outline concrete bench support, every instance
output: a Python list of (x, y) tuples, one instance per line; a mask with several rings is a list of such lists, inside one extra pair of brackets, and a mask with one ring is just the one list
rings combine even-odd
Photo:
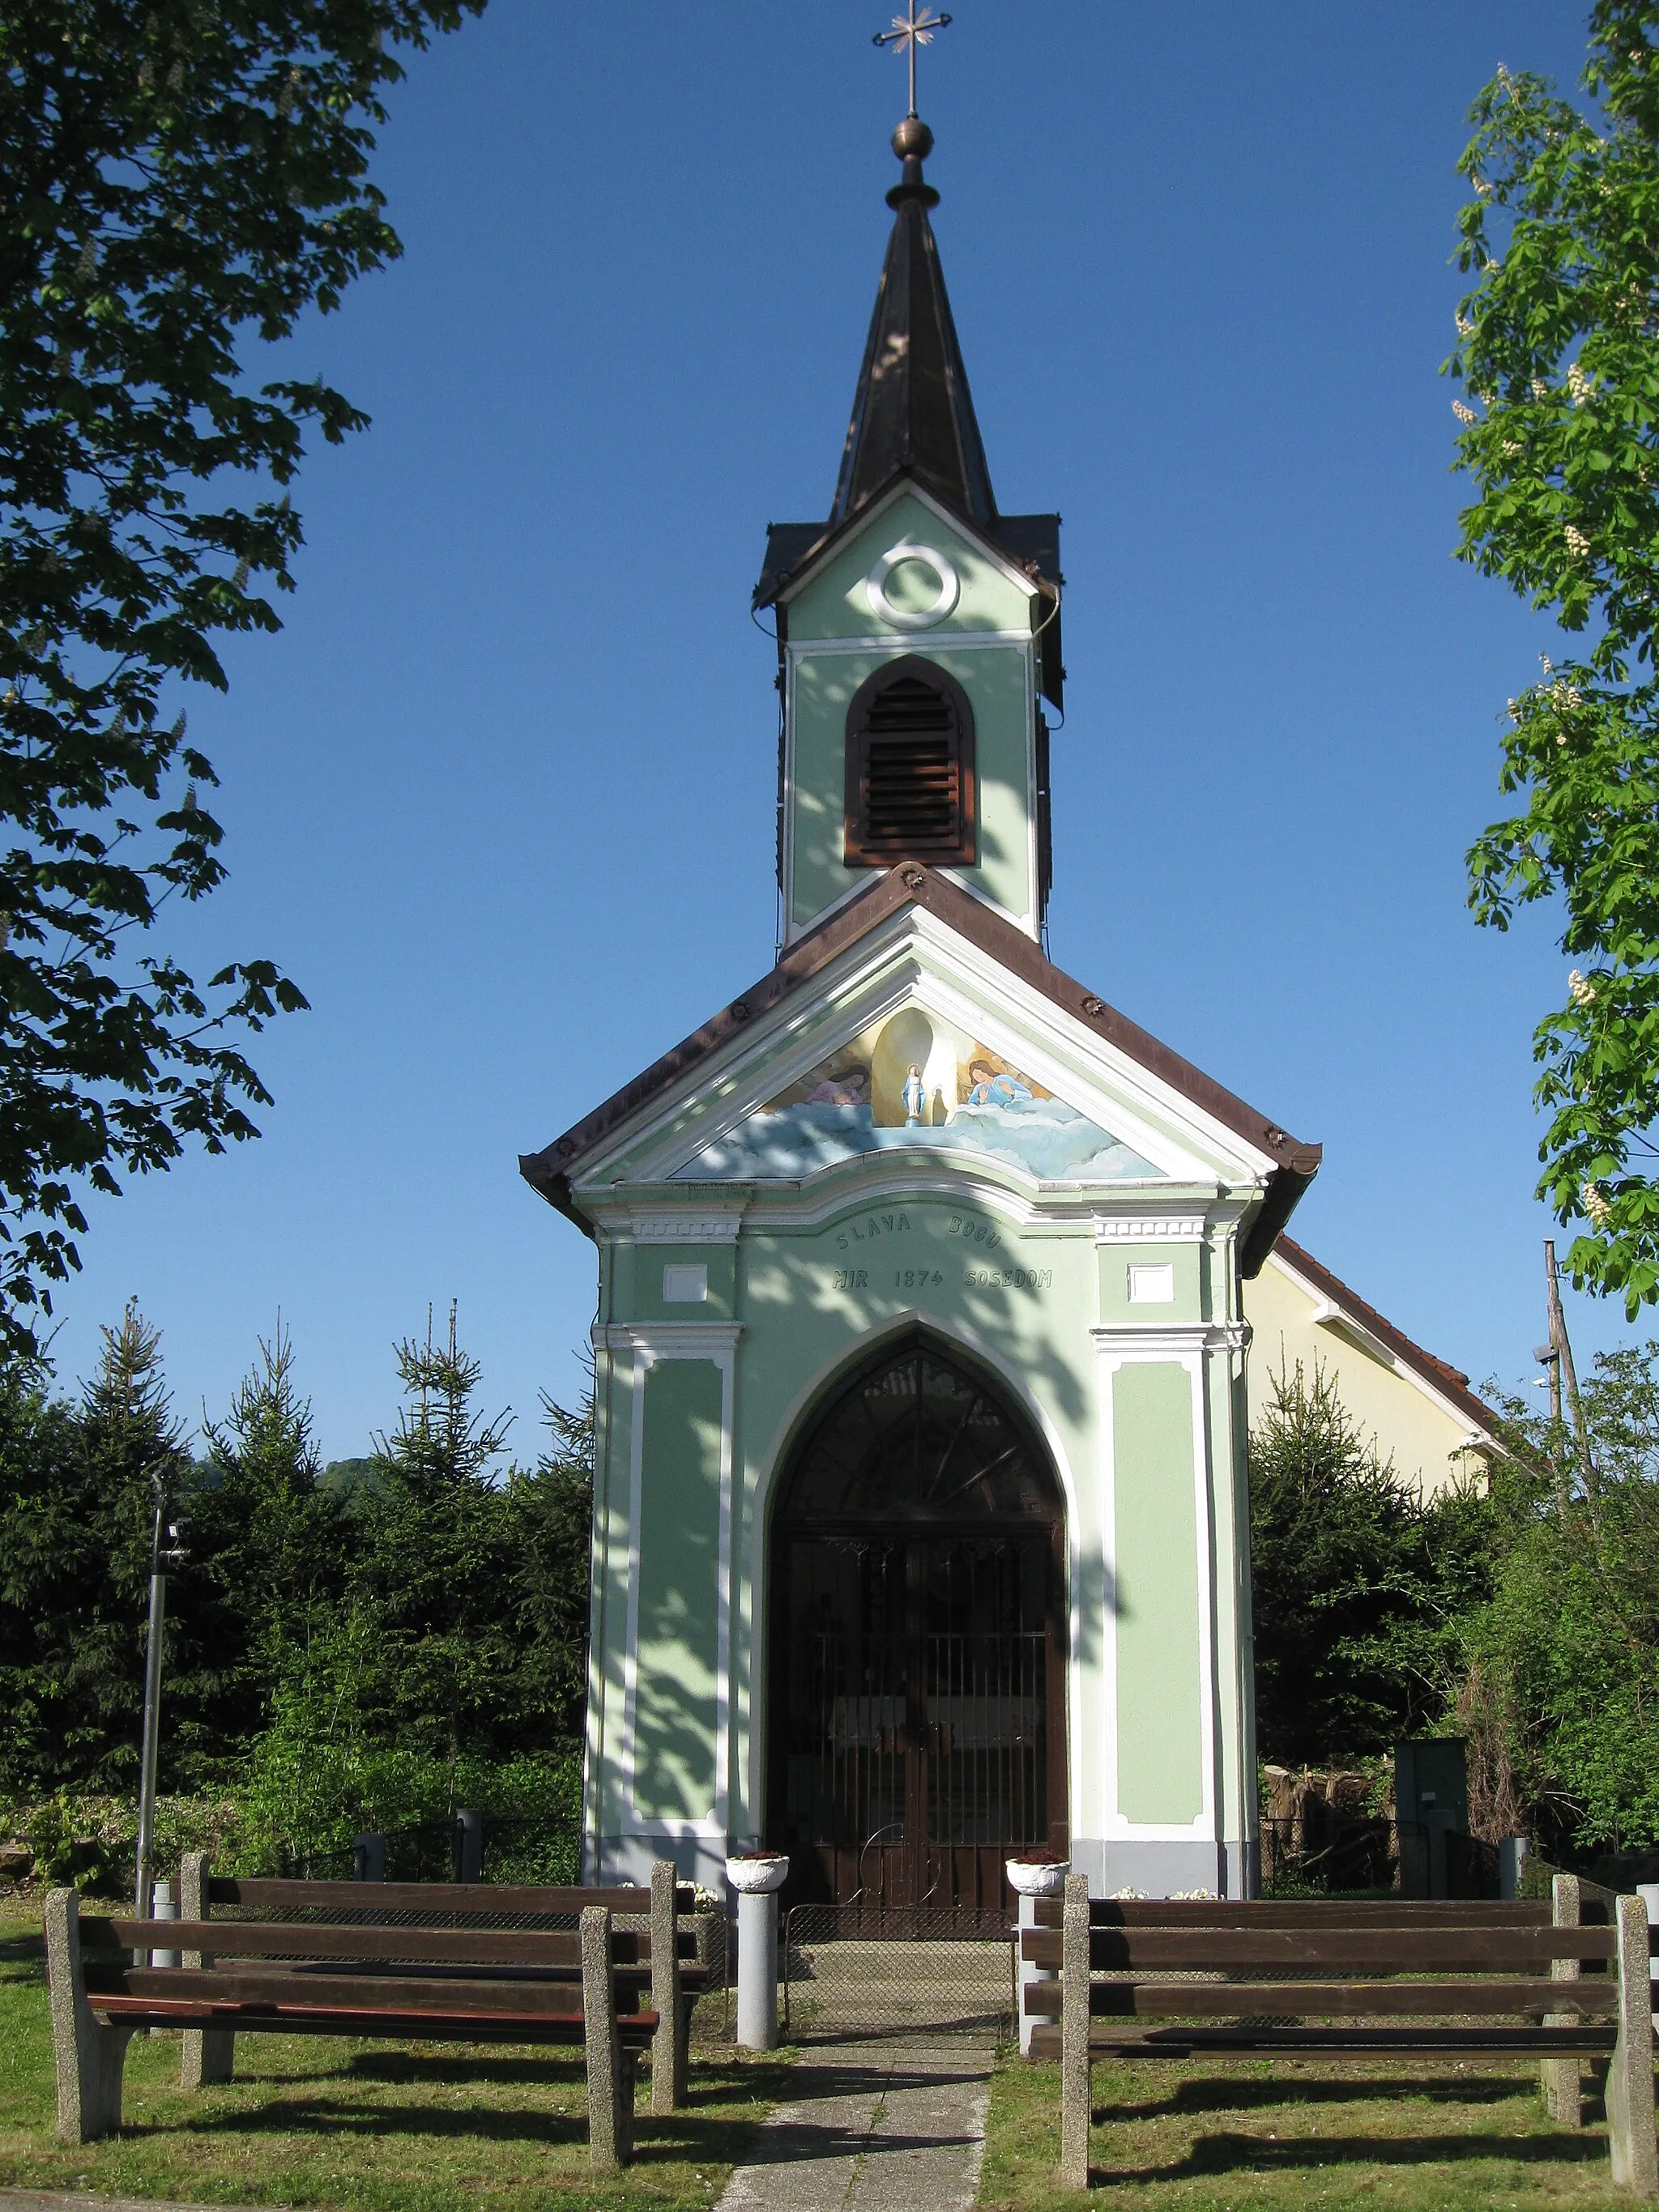
[[(1582, 2070), (1579, 2060), (1569, 2057), (1553, 2057), (1540, 2061), (1540, 2090), (1547, 2110), (1559, 2124), (1577, 2127), (1582, 2125)], [(1578, 1926), (1581, 1921), (1581, 1888), (1577, 1876), (1557, 1874), (1552, 1883), (1552, 1922), (1555, 1926)], [(1555, 1960), (1551, 1966), (1552, 1978), (1565, 1980), (1578, 1979), (1582, 1968), (1577, 1960)], [(1546, 2015), (1546, 2025), (1567, 2024), (1569, 2015)]]
[(1659, 2147), (1656, 2143), (1651, 1974), (1646, 1906), (1639, 1897), (1620, 1895), (1617, 1900), (1619, 2005), (1616, 2042), (1608, 2072), (1606, 2097), (1612, 2175), (1614, 2183), (1649, 2199), (1659, 2194)]
[(78, 1894), (71, 1888), (51, 1891), (46, 1906), (46, 1933), (51, 2014), (57, 2075), (58, 2141), (69, 2145), (83, 2145), (118, 2131), (120, 2128), (124, 2064), (132, 2028), (102, 2025), (94, 2016), (86, 1995), (80, 1939)]
[(689, 2008), (683, 2004), (678, 1942), (677, 1905), (678, 1875), (674, 1863), (659, 1860), (652, 1864), (651, 1945), (652, 2007), (659, 2015), (651, 2058), (651, 2112), (667, 2116), (685, 2102), (689, 2048)]
[(600, 1907), (585, 1907), (580, 1921), (585, 2051), (587, 2081), (590, 2162), (595, 2172), (611, 2173), (628, 2163), (632, 2154), (634, 2109), (634, 2054), (621, 2042), (615, 2010), (611, 1914)]
[[(228, 2082), (233, 2079), (235, 2038), (233, 2031), (186, 2029), (181, 2034), (180, 2087), (185, 2090)], [(184, 1854), (181, 1863), (181, 1919), (203, 1923), (210, 1918), (210, 1856), (204, 1852)], [(187, 1968), (210, 1969), (214, 1962), (210, 1955), (191, 1953), (184, 1954), (182, 1963)]]
[(1062, 2187), (1088, 2188), (1091, 2090), (1090, 2043), (1090, 1913), (1087, 1877), (1078, 1874), (1066, 1879), (1063, 1916), (1061, 2110), (1061, 2151), (1060, 2177)]

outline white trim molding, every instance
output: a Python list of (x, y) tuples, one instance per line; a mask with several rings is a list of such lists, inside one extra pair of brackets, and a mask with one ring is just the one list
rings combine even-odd
[(1245, 1322), (1176, 1323), (1162, 1321), (1145, 1323), (1126, 1321), (1091, 1326), (1090, 1334), (1102, 1354), (1118, 1350), (1131, 1357), (1179, 1358), (1189, 1353), (1222, 1350), (1238, 1352), (1248, 1349), (1252, 1334), (1250, 1325)]
[[(733, 1438), (736, 1355), (742, 1324), (654, 1322), (597, 1325), (592, 1332), (595, 1347), (633, 1353), (630, 1413), (626, 1641), (624, 1652), (623, 1751), (619, 1766), (625, 1832), (666, 1840), (727, 1836), (730, 1777)], [(641, 1814), (635, 1800), (640, 1575), (646, 1376), (659, 1361), (676, 1358), (714, 1364), (721, 1377), (717, 1557), (714, 1765), (712, 1808), (707, 1816), (662, 1820)]]
[(635, 1243), (660, 1245), (736, 1243), (741, 1225), (742, 1210), (727, 1212), (658, 1212), (634, 1215), (630, 1226), (631, 1237)]
[(842, 552), (857, 534), (868, 528), (885, 512), (907, 496), (933, 515), (948, 533), (963, 540), (982, 561), (1029, 599), (1035, 599), (1038, 591), (1030, 576), (1015, 566), (1006, 551), (973, 524), (949, 508), (915, 477), (902, 477), (868, 508), (863, 511), (855, 526), (835, 531), (809, 561), (793, 575), (778, 596), (779, 603), (787, 606), (807, 587), (823, 565)]
[(1098, 1245), (1133, 1243), (1188, 1243), (1202, 1241), (1206, 1223), (1203, 1216), (1162, 1215), (1144, 1212), (1103, 1214), (1097, 1212), (1094, 1221), (1095, 1240)]
[(593, 1325), (589, 1335), (596, 1349), (615, 1352), (635, 1351), (657, 1358), (702, 1358), (717, 1362), (732, 1358), (744, 1328), (740, 1322), (652, 1321)]
[[(880, 621), (902, 630), (921, 631), (936, 626), (954, 612), (960, 598), (961, 585), (957, 568), (945, 555), (927, 544), (905, 540), (896, 544), (879, 556), (866, 579), (866, 599), (872, 615)], [(932, 569), (939, 585), (933, 605), (926, 610), (901, 607), (890, 599), (887, 587), (894, 569), (910, 562)]]

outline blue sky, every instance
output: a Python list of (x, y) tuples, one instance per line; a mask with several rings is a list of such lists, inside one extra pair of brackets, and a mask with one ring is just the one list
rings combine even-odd
[[(411, 64), (376, 164), (407, 253), (287, 349), (370, 410), (373, 430), (308, 465), (299, 493), (308, 540), (283, 636), (236, 646), (229, 696), (191, 699), (191, 730), (220, 766), (232, 882), (172, 939), (187, 963), (264, 953), (298, 979), (315, 1009), (268, 1032), (254, 1057), (277, 1097), (261, 1141), (94, 1204), (83, 1274), (60, 1297), (59, 1371), (82, 1373), (129, 1293), (160, 1328), (179, 1411), (217, 1413), (281, 1308), (328, 1457), (359, 1452), (396, 1410), (392, 1344), (451, 1299), (522, 1454), (534, 1451), (538, 1390), (572, 1396), (594, 1299), (592, 1248), (519, 1181), (516, 1155), (541, 1146), (771, 964), (774, 706), (771, 648), (747, 613), (767, 523), (826, 511), (884, 244), (903, 67), (870, 46), (890, 9), (839, 0), (667, 0), (634, 11), (495, 0), (485, 17)], [(1545, 918), (1496, 938), (1467, 916), (1461, 856), (1497, 807), (1498, 718), (1551, 637), (1504, 590), (1456, 565), (1449, 352), (1465, 109), (1500, 60), (1573, 80), (1583, 59), (1581, 10), (1518, 0), (1125, 6), (1117, 0), (966, 1), (922, 64), (939, 238), (1000, 504), (1063, 514), (1069, 720), (1055, 744), (1054, 957), (1297, 1135), (1323, 1141), (1327, 1162), (1292, 1233), (1401, 1327), (1475, 1376), (1523, 1376), (1544, 1323), (1529, 1032), (1565, 984)], [(1629, 1336), (1620, 1310), (1569, 1302), (1579, 1358)]]

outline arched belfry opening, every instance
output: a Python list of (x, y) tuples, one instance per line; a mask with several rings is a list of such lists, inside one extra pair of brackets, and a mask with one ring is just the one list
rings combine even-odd
[(847, 867), (888, 867), (902, 858), (971, 866), (977, 857), (974, 716), (963, 688), (942, 668), (918, 655), (907, 655), (866, 678), (850, 702), (846, 722), (846, 806), (844, 857)]
[(936, 1338), (917, 1334), (859, 1364), (827, 1395), (793, 1450), (772, 1514), (768, 1840), (792, 1855), (788, 1900), (855, 1905), (887, 1932), (915, 1911), (973, 1918), (1000, 1913), (1010, 1851), (1066, 1844), (1065, 1513), (1049, 1457), (1024, 1414), (988, 1375)]

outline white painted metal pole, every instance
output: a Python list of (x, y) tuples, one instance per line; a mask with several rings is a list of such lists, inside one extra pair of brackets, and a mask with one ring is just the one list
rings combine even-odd
[[(1006, 1874), (1018, 1899), (1017, 1944), (1023, 1955), (1023, 1932), (1036, 1926), (1036, 1905), (1038, 1898), (1061, 1899), (1069, 1868), (1066, 1862), (1006, 1860)], [(1030, 1964), (1018, 1954), (1016, 1982), (1018, 2044), (1022, 2057), (1030, 2057), (1032, 2034), (1037, 2027), (1058, 2020), (1058, 2015), (1030, 2016), (1025, 2010), (1025, 1990), (1030, 1984), (1058, 1980), (1056, 1971)]]
[(738, 1894), (738, 1972), (737, 2043), (743, 2048), (769, 2051), (777, 2045), (777, 1903), (775, 1892), (752, 1892)]
[(778, 2039), (777, 1997), (777, 1895), (787, 1876), (790, 1863), (786, 1855), (760, 1852), (729, 1856), (725, 1865), (728, 1881), (738, 1895), (738, 1942), (737, 2043), (742, 2047), (762, 2051), (775, 2048)]

